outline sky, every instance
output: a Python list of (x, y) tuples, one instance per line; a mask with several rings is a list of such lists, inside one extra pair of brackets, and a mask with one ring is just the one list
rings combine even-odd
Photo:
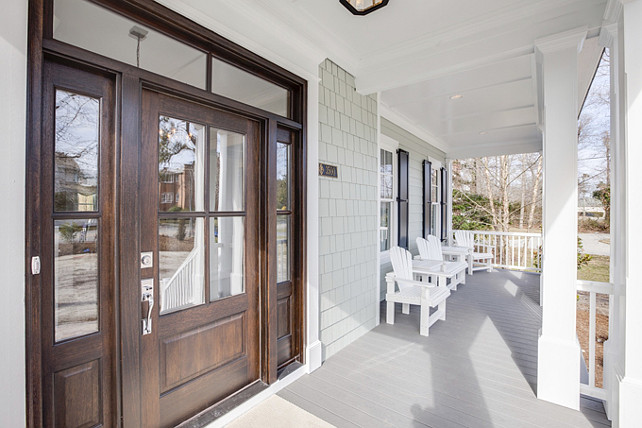
[(610, 82), (610, 75), (608, 53), (606, 51), (601, 61), (579, 117), (579, 122), (584, 126), (580, 134), (578, 144), (578, 178), (581, 182), (584, 174), (588, 175), (585, 188), (585, 194), (579, 197), (586, 196), (590, 197), (600, 182), (606, 182), (606, 150), (603, 142), (604, 136), (610, 132), (610, 108), (609, 104)]

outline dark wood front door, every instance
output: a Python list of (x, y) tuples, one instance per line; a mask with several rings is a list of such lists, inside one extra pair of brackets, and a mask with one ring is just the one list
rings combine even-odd
[[(49, 427), (92, 427), (117, 425), (116, 394), (114, 293), (115, 289), (114, 262), (114, 118), (115, 102), (113, 80), (102, 76), (46, 61), (43, 78), (43, 136), (41, 148), (41, 225), (42, 253), (40, 257), (41, 293), (41, 324), (43, 425)], [(39, 262), (36, 258), (32, 263), (32, 273), (37, 275)]]
[(227, 397), (260, 378), (259, 314), (259, 221), (262, 210), (259, 204), (260, 187), (260, 127), (258, 122), (236, 115), (150, 91), (143, 91), (140, 180), (141, 222), (141, 251), (153, 262), (151, 267), (141, 266), (142, 313), (141, 360), (143, 425), (147, 427), (172, 426)]

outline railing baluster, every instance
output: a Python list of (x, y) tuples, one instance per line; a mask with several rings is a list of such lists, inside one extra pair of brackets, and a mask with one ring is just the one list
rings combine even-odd
[(589, 379), (588, 384), (580, 384), (580, 390), (582, 394), (598, 399), (605, 400), (607, 396), (607, 391), (602, 387), (596, 387), (596, 367), (597, 363), (596, 356), (596, 332), (597, 310), (597, 294), (606, 294), (612, 296), (615, 292), (615, 284), (590, 281), (577, 280), (575, 289), (589, 293), (589, 309), (588, 356), (588, 371)]
[(595, 387), (596, 365), (596, 293), (592, 291), (590, 292), (589, 319), (589, 387)]

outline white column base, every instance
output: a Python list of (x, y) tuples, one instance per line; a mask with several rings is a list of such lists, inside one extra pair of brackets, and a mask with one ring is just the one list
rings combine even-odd
[(307, 372), (308, 374), (311, 373), (320, 367), (321, 367), (323, 361), (322, 358), (322, 343), (318, 340), (313, 343), (308, 345), (306, 350)]
[(639, 427), (642, 420), (642, 379), (635, 379), (626, 376), (623, 378), (618, 379), (619, 401), (619, 410), (618, 425), (620, 428)]
[(543, 336), (540, 331), (538, 342), (538, 373), (537, 398), (579, 411), (580, 401), (580, 367), (581, 349), (577, 338), (571, 342), (560, 341)]

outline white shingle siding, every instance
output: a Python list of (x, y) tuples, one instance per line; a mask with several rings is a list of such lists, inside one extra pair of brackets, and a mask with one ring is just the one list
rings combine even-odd
[(319, 254), (320, 294), (320, 335), (324, 348), (324, 359), (329, 357), (374, 327), (376, 322), (375, 301), (376, 271), (378, 262), (377, 221), (378, 200), (377, 195), (377, 104), (375, 95), (365, 96), (355, 91), (354, 77), (327, 59), (319, 68), (320, 81), (319, 86), (319, 119), (320, 125), (319, 162), (338, 166), (338, 178), (319, 177), (319, 208), (320, 230)]

